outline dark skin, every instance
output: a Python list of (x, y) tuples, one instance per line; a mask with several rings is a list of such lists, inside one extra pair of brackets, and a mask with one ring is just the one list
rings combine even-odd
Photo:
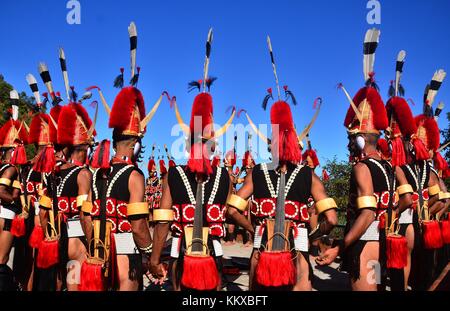
[[(13, 239), (11, 232), (3, 231), (4, 219), (0, 219), (0, 264), (6, 264), (9, 259), (9, 254), (11, 250)], [(7, 187), (4, 185), (0, 185), (0, 200), (5, 203), (10, 203), (18, 199), (20, 195), (20, 190), (11, 187)], [(16, 179), (18, 172), (15, 167), (10, 167), (2, 173), (1, 178), (6, 178), (12, 181)], [(3, 154), (3, 161), (8, 162), (11, 158), (11, 154), (14, 149), (8, 149)]]
[[(435, 195), (429, 199), (428, 203), (430, 215), (434, 216), (439, 213), (446, 208), (448, 200), (439, 200), (438, 195)], [(447, 192), (447, 189), (444, 182), (432, 171), (431, 171), (429, 183), (429, 187), (439, 184), (439, 186), (442, 192)]]

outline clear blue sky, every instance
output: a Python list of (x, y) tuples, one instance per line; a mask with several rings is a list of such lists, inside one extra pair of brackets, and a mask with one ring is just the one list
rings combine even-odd
[[(66, 0), (53, 1), (49, 0), (33, 1), (2, 1), (0, 13), (0, 27), (2, 34), (2, 47), (0, 51), (0, 72), (16, 89), (30, 93), (24, 75), (31, 73), (38, 77), (37, 65), (40, 60), (48, 63), (57, 90), (65, 93), (57, 55), (59, 45), (65, 48), (71, 84), (75, 85), (80, 94), (86, 86), (99, 85), (111, 106), (118, 91), (111, 85), (120, 67), (125, 67), (127, 80), (129, 75), (129, 46), (127, 25), (134, 20), (138, 29), (138, 49), (137, 62), (142, 68), (139, 87), (143, 91), (148, 110), (162, 91), (166, 90), (177, 97), (184, 120), (189, 121), (191, 105), (196, 92), (187, 93), (187, 82), (201, 78), (204, 56), (205, 39), (210, 25), (215, 29), (210, 74), (219, 77), (212, 89), (215, 105), (215, 121), (223, 124), (227, 118), (225, 109), (232, 104), (250, 111), (255, 123), (269, 123), (269, 113), (262, 110), (261, 103), (267, 87), (275, 87), (266, 42), (266, 34), (271, 35), (281, 85), (287, 84), (296, 95), (299, 105), (292, 108), (297, 128), (303, 128), (313, 115), (312, 102), (318, 96), (322, 96), (324, 103), (321, 114), (311, 133), (314, 147), (318, 150), (321, 162), (336, 155), (341, 159), (346, 159), (346, 132), (342, 124), (348, 104), (342, 92), (336, 90), (337, 83), (342, 81), (352, 95), (363, 85), (362, 64), (362, 42), (366, 29), (373, 27), (366, 22), (366, 0), (327, 1), (323, 0), (311, 1), (210, 1), (113, 1), (99, 0), (91, 1), (81, 0), (81, 25), (69, 25), (66, 21)], [(386, 100), (389, 81), (393, 79), (396, 54), (403, 48), (408, 52), (403, 79), (407, 98), (413, 98), (417, 105), (411, 108), (416, 115), (421, 112), (423, 91), (436, 69), (442, 68), (450, 72), (450, 21), (448, 17), (450, 6), (449, 0), (413, 1), (409, 0), (385, 1), (381, 2), (381, 37), (375, 65), (376, 76), (382, 95)], [(147, 159), (152, 142), (171, 144), (170, 130), (175, 121), (174, 114), (166, 100), (159, 109), (149, 127), (144, 142), (147, 146)], [(110, 137), (105, 111), (101, 110), (98, 125), (99, 138)], [(437, 99), (450, 102), (450, 75), (443, 85)], [(444, 128), (447, 123), (444, 115), (438, 123)], [(243, 117), (238, 122), (247, 123)]]

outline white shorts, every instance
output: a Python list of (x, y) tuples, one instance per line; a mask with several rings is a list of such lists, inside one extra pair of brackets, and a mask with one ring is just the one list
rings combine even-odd
[(132, 233), (114, 233), (116, 252), (117, 255), (124, 255), (139, 254), (139, 251), (134, 241)]
[(5, 208), (2, 206), (0, 206), (0, 218), (12, 220), (14, 219), (16, 215), (15, 212), (9, 209)]
[(400, 214), (399, 223), (400, 224), (412, 224), (413, 222), (413, 216), (414, 210), (411, 208), (409, 208), (405, 210)]
[(360, 240), (365, 241), (378, 241), (379, 239), (379, 230), (378, 225), (379, 227), (379, 221), (377, 220), (372, 222), (365, 232), (360, 238)]
[(68, 238), (83, 237), (84, 235), (81, 224), (79, 219), (75, 218), (76, 219), (68, 219), (67, 224), (67, 226)]

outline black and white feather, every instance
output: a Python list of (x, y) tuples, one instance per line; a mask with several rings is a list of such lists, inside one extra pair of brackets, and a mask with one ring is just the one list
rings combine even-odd
[(378, 46), (380, 34), (380, 30), (375, 28), (367, 30), (365, 37), (363, 48), (363, 70), (365, 82), (371, 79), (371, 75), (373, 75), (374, 69), (375, 57), (375, 53)]
[(37, 82), (36, 78), (31, 74), (27, 74), (26, 76), (26, 80), (32, 92), (35, 99), (36, 104), (39, 105), (41, 104), (41, 100)]
[(53, 87), (51, 78), (47, 65), (43, 62), (41, 62), (38, 67), (39, 72), (42, 80), (46, 87), (48, 92), (53, 100), (55, 99), (55, 95)]
[(401, 84), (401, 77), (403, 72), (403, 68), (406, 56), (406, 52), (402, 49), (398, 54), (396, 64), (396, 69), (395, 88), (395, 96), (399, 96), (403, 97), (405, 94), (404, 88)]
[(10, 97), (12, 112), (12, 116), (13, 120), (18, 120), (18, 116), (19, 96), (18, 92), (14, 89), (10, 91)]
[(136, 62), (137, 41), (137, 31), (136, 26), (134, 22), (131, 22), (129, 26), (128, 25), (128, 30), (130, 42), (130, 58), (131, 74), (131, 78), (132, 80), (135, 74)]
[(67, 69), (67, 65), (66, 60), (64, 49), (61, 47), (59, 50), (59, 55), (60, 65), (63, 76), (64, 83), (66, 92), (67, 99), (70, 101), (71, 100), (70, 91), (70, 87)]
[(445, 106), (444, 102), (441, 101), (438, 105), (436, 109), (435, 108), (434, 117), (436, 121), (437, 121)]
[(211, 52), (212, 46), (213, 34), (213, 30), (214, 29), (210, 28), (208, 34), (205, 49), (205, 59), (203, 71), (203, 90), (206, 91), (208, 76), (210, 59)]
[(426, 104), (431, 107), (434, 102), (436, 96), (446, 76), (446, 72), (444, 70), (440, 69), (434, 73), (432, 80), (428, 86), (425, 100), (425, 104)]

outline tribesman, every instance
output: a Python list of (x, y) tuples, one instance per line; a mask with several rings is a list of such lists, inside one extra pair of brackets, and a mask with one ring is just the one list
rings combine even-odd
[[(288, 103), (282, 100), (269, 36), (267, 39), (275, 77), (278, 94), (278, 101), (273, 104), (270, 113), (270, 119), (272, 127), (272, 138), (270, 142), (266, 139), (272, 154), (273, 162), (256, 165), (247, 177), (241, 189), (228, 200), (227, 204), (242, 210), (247, 207), (247, 199), (253, 194), (252, 213), (256, 220), (254, 247), (251, 258), (250, 277), (250, 288), (253, 290), (261, 288), (286, 288), (296, 290), (311, 290), (312, 268), (309, 262), (308, 243), (309, 216), (307, 209), (308, 198), (312, 196), (316, 202), (317, 214), (324, 214), (324, 220), (321, 224), (320, 231), (327, 235), (337, 222), (336, 209), (336, 204), (332, 198), (328, 198), (324, 188), (319, 178), (310, 167), (301, 165), (301, 151), (299, 147), (299, 139), (294, 126), (291, 109)], [(285, 86), (286, 97), (291, 98), (294, 106), (297, 102), (291, 91)], [(273, 98), (271, 88), (262, 103), (265, 110), (269, 99)], [(265, 136), (256, 131), (261, 138)]]
[[(391, 290), (406, 290), (408, 281), (411, 264), (411, 253), (414, 247), (414, 235), (413, 218), (415, 203), (414, 199), (417, 194), (417, 185), (411, 177), (415, 175), (410, 175), (411, 163), (414, 161), (422, 161), (427, 159), (427, 153), (421, 140), (417, 138), (416, 134), (417, 130), (411, 110), (407, 102), (403, 97), (405, 92), (401, 82), (401, 77), (406, 56), (406, 51), (400, 51), (397, 55), (395, 80), (391, 81), (391, 85), (389, 89), (389, 98), (386, 107), (389, 125), (385, 132), (386, 142), (379, 140), (378, 147), (381, 152), (382, 158), (389, 158), (390, 163), (394, 168), (397, 176), (402, 175), (406, 177), (408, 184), (398, 188), (398, 194), (411, 195), (411, 205), (398, 205), (394, 211), (398, 220), (398, 224), (393, 224), (392, 232), (397, 235), (399, 241), (406, 238), (406, 244), (407, 250), (403, 247), (395, 250), (398, 254), (407, 252), (406, 261), (403, 260), (404, 256), (396, 256), (387, 260), (387, 268), (389, 268), (391, 286)], [(407, 154), (413, 149), (414, 158)], [(401, 239), (399, 235), (406, 237)]]
[(175, 290), (217, 290), (221, 289), (222, 250), (220, 240), (225, 234), (224, 222), (227, 216), (233, 218), (238, 225), (247, 222), (244, 216), (232, 208), (226, 209), (226, 200), (232, 188), (229, 175), (224, 167), (212, 167), (210, 156), (215, 150), (215, 140), (225, 133), (235, 114), (234, 110), (226, 125), (215, 132), (213, 118), (213, 100), (209, 90), (215, 79), (208, 76), (209, 59), (211, 50), (212, 34), (211, 28), (207, 38), (205, 66), (202, 80), (191, 82), (189, 86), (203, 91), (194, 98), (189, 126), (184, 123), (179, 113), (175, 101), (174, 106), (178, 122), (188, 138), (187, 145), (187, 150), (189, 154), (187, 165), (178, 165), (169, 169), (167, 177), (163, 184), (163, 194), (159, 211), (154, 210), (154, 220), (159, 222), (155, 227), (153, 252), (151, 258), (151, 271), (154, 276), (162, 279), (167, 273), (164, 267), (160, 262), (161, 252), (164, 246), (169, 229), (169, 221), (173, 221), (170, 227), (172, 234), (172, 244), (171, 255), (173, 259), (172, 268), (172, 279)]
[[(14, 234), (24, 229), (24, 220), (28, 211), (24, 210), (20, 198), (21, 192), (20, 171), (19, 166), (27, 163), (26, 155), (24, 145), (27, 141), (27, 133), (24, 122), (18, 121), (18, 108), (13, 107), (6, 122), (0, 129), (0, 140), (1, 162), (0, 171), (0, 198), (1, 202), (0, 209), (0, 291), (8, 290), (11, 291), (17, 289), (11, 268), (7, 265), (14, 238)], [(17, 92), (14, 89), (11, 93), (11, 99), (14, 105), (17, 106), (14, 102), (19, 99)]]
[[(46, 234), (45, 240), (41, 243), (38, 250), (37, 267), (44, 269), (56, 269), (57, 285), (52, 284), (50, 288), (61, 289), (65, 287), (70, 291), (78, 291), (79, 279), (79, 268), (86, 259), (86, 240), (82, 229), (83, 215), (80, 208), (87, 199), (92, 180), (92, 175), (87, 165), (92, 146), (94, 145), (96, 115), (93, 122), (86, 110), (82, 105), (82, 101), (91, 97), (83, 95), (79, 100), (73, 87), (69, 86), (64, 56), (64, 67), (62, 62), (61, 64), (66, 89), (70, 102), (61, 108), (56, 122), (57, 132), (57, 142), (64, 161), (60, 165), (54, 174), (50, 174), (46, 179), (47, 194), (41, 196), (39, 204), (41, 209), (40, 214), (41, 224)], [(39, 66), (40, 75), (49, 90), (53, 103), (61, 101), (59, 94), (53, 93), (50, 76), (47, 66), (41, 62)], [(70, 261), (76, 262), (69, 267), (65, 265)], [(42, 285), (41, 289), (46, 289)]]
[[(93, 158), (93, 162), (105, 163), (92, 174), (94, 181), (89, 200), (83, 207), (83, 212), (91, 214), (93, 226), (87, 229), (86, 233), (90, 247), (89, 251), (90, 255), (82, 270), (88, 273), (82, 274), (81, 283), (83, 290), (97, 290), (117, 289), (121, 291), (136, 291), (142, 288), (142, 255), (150, 256), (152, 249), (152, 241), (148, 224), (149, 206), (145, 199), (145, 180), (144, 175), (137, 165), (141, 161), (142, 153), (142, 139), (146, 131), (147, 126), (157, 110), (163, 98), (163, 93), (147, 115), (143, 96), (140, 90), (136, 88), (139, 72), (136, 68), (137, 29), (133, 21), (128, 28), (130, 41), (131, 63), (131, 85), (122, 88), (116, 97), (111, 110), (101, 94), (102, 102), (109, 116), (109, 128), (113, 129), (112, 146), (115, 152), (110, 161), (110, 168), (108, 169), (108, 162), (103, 154), (109, 149), (109, 145), (101, 145)], [(120, 75), (116, 80), (114, 84), (119, 87), (123, 87), (123, 68)], [(95, 88), (100, 91), (99, 87), (90, 87), (89, 89)], [(98, 269), (104, 273), (97, 273)]]
[[(230, 177), (231, 182), (233, 187), (232, 192), (234, 194), (237, 192), (236, 187), (238, 183), (238, 175), (234, 171), (234, 167), (236, 166), (237, 160), (236, 146), (237, 142), (237, 135), (235, 132), (233, 143), (233, 149), (229, 150), (225, 155), (223, 159), (223, 163)], [(236, 243), (237, 233), (238, 229), (233, 221), (229, 220), (230, 221), (226, 221), (226, 233), (224, 239), (226, 245), (232, 245)]]
[[(51, 116), (45, 113), (48, 101), (48, 97), (44, 96), (44, 102), (41, 99), (36, 78), (31, 74), (27, 74), (26, 79), (33, 93), (35, 100), (35, 104), (30, 104), (30, 110), (33, 114), (30, 126), (28, 143), (35, 146), (36, 154), (28, 163), (27, 170), (23, 170), (23, 194), (31, 215), (30, 220), (27, 226), (27, 232), (24, 246), (17, 239), (15, 245), (15, 269), (20, 280), (26, 290), (30, 291), (38, 288), (39, 280), (39, 273), (36, 273), (35, 265), (36, 251), (44, 237), (44, 233), (39, 218), (39, 198), (45, 191), (43, 185), (45, 176), (43, 174), (53, 171), (55, 164), (55, 151), (53, 146), (56, 141), (56, 123)], [(22, 245), (21, 249), (18, 245)]]
[[(400, 206), (410, 206), (410, 187), (400, 169), (395, 171), (388, 162), (383, 160), (377, 149), (377, 143), (382, 131), (388, 129), (388, 120), (386, 110), (374, 80), (374, 73), (373, 68), (376, 48), (378, 44), (380, 31), (376, 29), (369, 29), (366, 34), (363, 49), (364, 77), (367, 85), (359, 90), (352, 100), (343, 86), (339, 84), (351, 103), (345, 119), (344, 124), (347, 129), (349, 142), (348, 147), (353, 164), (350, 182), (349, 205), (347, 209), (347, 223), (344, 239), (340, 241), (338, 245), (327, 250), (316, 260), (320, 265), (331, 264), (338, 255), (343, 255), (343, 267), (349, 273), (351, 284), (353, 290), (377, 291), (377, 282), (373, 278), (382, 278), (382, 286), (385, 286), (386, 268), (386, 256), (389, 263), (389, 257), (401, 256), (400, 262), (406, 262), (406, 251), (396, 255), (388, 245), (394, 245), (403, 250), (406, 250), (406, 241), (391, 234), (398, 202), (397, 191), (400, 198)], [(381, 266), (375, 267), (376, 261)]]
[[(446, 75), (443, 70), (438, 70), (433, 76), (432, 81), (427, 86), (425, 90), (423, 108), (423, 114), (419, 115), (415, 117), (415, 124), (417, 128), (417, 132), (416, 136), (422, 141), (425, 146), (425, 150), (420, 153), (425, 153), (421, 158), (427, 159), (427, 161), (415, 160), (409, 166), (408, 173), (415, 181), (418, 191), (417, 206), (416, 210), (418, 219), (416, 225), (416, 240), (414, 253), (412, 254), (411, 273), (411, 285), (414, 290), (427, 290), (437, 276), (436, 251), (440, 249), (444, 245), (439, 220), (439, 216), (441, 211), (446, 209), (449, 196), (444, 183), (440, 180), (439, 175), (431, 161), (434, 157), (436, 165), (439, 167), (438, 152), (440, 141), (440, 132), (436, 121), (433, 115), (432, 105), (439, 89)], [(416, 149), (412, 156), (413, 160), (418, 157), (418, 153)], [(421, 231), (421, 238), (419, 234)]]
[(146, 180), (145, 196), (146, 200), (149, 204), (149, 210), (150, 212), (149, 216), (149, 220), (152, 221), (152, 214), (151, 212), (157, 204), (156, 199), (158, 197), (162, 194), (162, 187), (158, 173), (156, 164), (154, 156), (154, 152), (156, 147), (155, 143), (152, 147), (152, 152), (147, 165), (148, 174), (148, 178)]

